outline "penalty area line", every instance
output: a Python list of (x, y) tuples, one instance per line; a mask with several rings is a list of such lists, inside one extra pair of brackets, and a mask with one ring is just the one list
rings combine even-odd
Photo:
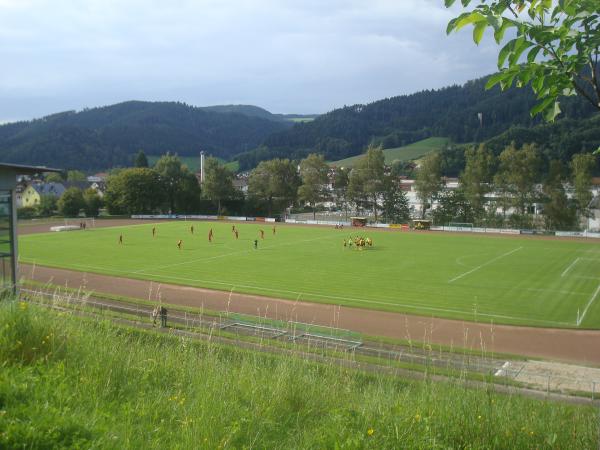
[(577, 326), (580, 326), (581, 323), (585, 317), (591, 305), (592, 305), (594, 301), (597, 297), (600, 292), (600, 284), (599, 284), (596, 290), (591, 297), (585, 307), (583, 312), (579, 317), (578, 313)]
[(519, 247), (496, 257), (483, 264), (480, 265), (466, 272), (455, 277), (448, 281), (449, 284), (460, 279), (476, 271), (493, 263), (522, 249), (524, 247)]
[(578, 257), (562, 272), (561, 277), (564, 277), (575, 265), (575, 264), (582, 258)]

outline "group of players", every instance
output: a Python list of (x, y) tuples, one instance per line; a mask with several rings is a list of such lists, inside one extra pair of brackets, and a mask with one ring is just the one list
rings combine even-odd
[[(232, 227), (232, 234), (237, 241), (239, 238), (239, 231), (234, 224)], [(213, 230), (211, 227), (208, 233), (208, 239), (209, 243), (212, 243), (214, 236)], [(180, 251), (183, 247), (183, 240), (179, 239), (176, 245)], [(123, 234), (120, 234), (118, 240), (118, 245), (123, 245)], [(260, 229), (259, 232), (261, 240), (265, 238), (265, 234), (264, 230)], [(157, 230), (154, 226), (152, 229), (152, 237), (155, 238), (157, 234)], [(190, 225), (189, 232), (193, 235), (194, 233), (194, 225)], [(257, 249), (258, 247), (258, 239), (254, 239), (254, 248)], [(274, 225), (272, 228), (272, 234), (276, 236), (276, 228)]]
[(350, 248), (354, 247), (359, 250), (362, 250), (367, 247), (372, 247), (373, 243), (372, 239), (368, 237), (366, 238), (359, 236), (351, 237), (346, 240), (345, 238), (343, 244), (344, 248)]

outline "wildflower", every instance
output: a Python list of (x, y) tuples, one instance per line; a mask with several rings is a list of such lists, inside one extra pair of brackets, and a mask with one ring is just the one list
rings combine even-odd
[(417, 413), (416, 415), (415, 413), (414, 419), (416, 422), (420, 422), (421, 418), (421, 415)]
[(19, 309), (22, 310), (26, 310), (28, 306), (27, 302), (21, 301), (19, 303)]
[(367, 431), (367, 435), (370, 436), (372, 436), (374, 434), (374, 430), (373, 428), (369, 428)]
[(478, 415), (478, 420), (482, 420), (482, 416), (480, 415)]

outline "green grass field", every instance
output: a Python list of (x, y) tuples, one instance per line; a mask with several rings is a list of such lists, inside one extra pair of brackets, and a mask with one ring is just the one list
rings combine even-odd
[[(390, 165), (394, 160), (407, 161), (418, 159), (430, 153), (438, 151), (447, 145), (450, 141), (448, 138), (432, 137), (414, 143), (406, 146), (396, 148), (384, 149), (385, 163)], [(356, 156), (337, 161), (328, 163), (337, 167), (353, 167), (363, 155)]]
[[(600, 328), (600, 243), (496, 236), (462, 235), (430, 233), (384, 232), (286, 226), (278, 226), (276, 235), (272, 235), (271, 224), (238, 223), (241, 237), (236, 241), (231, 232), (231, 223), (167, 222), (157, 224), (157, 238), (151, 236), (152, 224), (69, 232), (26, 235), (19, 239), (21, 262), (127, 277), (278, 297), (451, 318), (537, 326)], [(342, 247), (343, 239), (358, 233), (373, 237), (374, 247), (360, 251)], [(259, 240), (258, 251), (252, 247), (260, 229), (265, 229), (265, 240)], [(214, 228), (215, 240), (210, 244), (206, 238), (210, 228)], [(177, 250), (177, 239), (183, 239), (183, 250)], [(124, 238), (124, 245), (117, 245), (120, 232)], [(194, 224), (195, 234), (191, 235), (188, 227)]]

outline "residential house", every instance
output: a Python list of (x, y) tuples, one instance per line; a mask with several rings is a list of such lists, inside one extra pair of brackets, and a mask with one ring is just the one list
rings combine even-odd
[(40, 204), (41, 196), (48, 195), (56, 197), (60, 197), (66, 188), (62, 183), (48, 182), (50, 183), (40, 182), (30, 182), (21, 193), (16, 193), (17, 207), (32, 207)]

